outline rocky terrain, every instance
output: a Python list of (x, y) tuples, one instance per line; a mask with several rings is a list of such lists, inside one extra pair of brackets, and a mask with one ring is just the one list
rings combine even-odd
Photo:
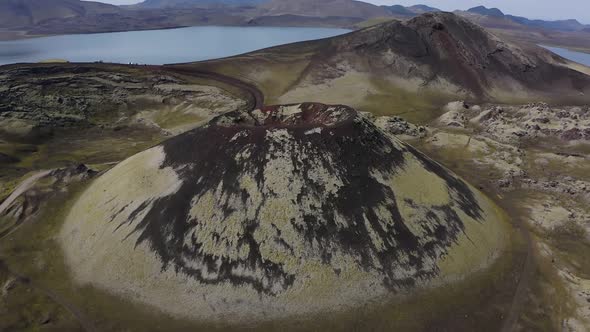
[[(508, 164), (515, 168), (509, 170), (508, 174), (526, 177), (527, 172), (521, 169), (526, 167), (526, 150), (534, 150), (537, 157), (533, 162), (540, 167), (556, 162), (582, 166), (586, 160), (586, 145), (590, 138), (587, 134), (590, 130), (589, 111), (587, 106), (551, 106), (545, 103), (537, 103), (522, 105), (471, 105), (461, 102), (447, 104), (446, 112), (434, 121), (434, 126), (451, 130), (443, 134), (432, 130), (428, 131), (434, 135), (429, 138), (431, 143), (440, 146), (460, 144), (465, 140), (468, 149), (485, 153), (494, 153), (487, 163), (498, 165), (502, 159), (508, 159)], [(553, 184), (545, 184), (546, 189), (566, 186), (571, 193), (576, 192), (576, 187), (584, 188), (582, 184), (575, 185), (566, 181), (559, 183), (552, 180)], [(506, 185), (510, 181), (506, 179), (501, 184)], [(536, 184), (527, 180), (527, 186)]]
[[(175, 330), (348, 331), (352, 330), (455, 331), (586, 331), (590, 325), (589, 297), (590, 165), (587, 68), (573, 65), (542, 50), (509, 43), (454, 15), (436, 13), (399, 23), (391, 22), (332, 39), (271, 48), (228, 59), (161, 67), (96, 64), (47, 64), (0, 66), (0, 330), (33, 330), (148, 331)], [(335, 100), (333, 107), (312, 101)]]
[(225, 78), (204, 73), (182, 74), (142, 66), (128, 67), (98, 64), (39, 64), (22, 66), (6, 66), (0, 68), (0, 200), (6, 198), (22, 176), (33, 170), (61, 167), (82, 163), (102, 164), (119, 160), (160, 142), (167, 137), (192, 129), (218, 114), (237, 109), (248, 109), (257, 102), (250, 91), (224, 82)]
[[(86, 127), (90, 126), (113, 127), (138, 122), (159, 127), (163, 129), (175, 129), (175, 125), (181, 126), (190, 125), (177, 120), (194, 118), (193, 126), (217, 114), (245, 106), (224, 91), (214, 87), (191, 84), (182, 79), (170, 74), (146, 73), (142, 75), (132, 71), (106, 71), (96, 66), (72, 66), (66, 67), (33, 66), (29, 67), (5, 67), (0, 73), (0, 131), (7, 135), (31, 135), (35, 132), (47, 131), (57, 127)], [(170, 113), (177, 119), (165, 123), (167, 118), (171, 118)]]
[(426, 126), (417, 125), (407, 121), (402, 118), (398, 116), (376, 116), (370, 113), (362, 114), (372, 120), (378, 128), (401, 139), (418, 138), (425, 138), (428, 134), (429, 128)]
[[(587, 310), (587, 265), (583, 253), (589, 242), (590, 167), (588, 149), (590, 138), (584, 134), (588, 129), (588, 110), (586, 106), (555, 106), (544, 103), (535, 103), (523, 105), (478, 105), (462, 102), (453, 102), (446, 106), (443, 114), (432, 122), (423, 138), (408, 137), (407, 140), (447, 165), (454, 165), (454, 169), (489, 192), (497, 192), (505, 201), (502, 205), (511, 210), (514, 215), (519, 216), (534, 235), (531, 240), (532, 250), (539, 250), (539, 257), (534, 259), (540, 275), (529, 277), (527, 289), (538, 288), (536, 295), (527, 296), (528, 305), (538, 306), (551, 313), (546, 324), (572, 331), (586, 331), (590, 323), (590, 314)], [(515, 319), (515, 326), (523, 324), (522, 316), (535, 315), (531, 312)]]
[(588, 106), (576, 107), (565, 107), (561, 108), (551, 107), (545, 103), (530, 104), (520, 107), (508, 106), (504, 107), (498, 106), (487, 109), (471, 121), (485, 128), (487, 134), (502, 142), (512, 142), (519, 141), (524, 142), (547, 138), (558, 138), (566, 142), (574, 143), (578, 141), (585, 141), (590, 139), (590, 110)]

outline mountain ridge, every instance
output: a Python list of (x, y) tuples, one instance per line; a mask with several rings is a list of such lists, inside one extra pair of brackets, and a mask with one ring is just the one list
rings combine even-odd
[(478, 6), (468, 9), (466, 12), (479, 15), (500, 18), (505, 18), (516, 23), (535, 28), (543, 28), (551, 30), (568, 31), (580, 31), (590, 27), (589, 25), (584, 25), (575, 19), (555, 20), (530, 19), (525, 17), (506, 14), (497, 8), (488, 8), (484, 6)]
[(34, 25), (49, 19), (66, 19), (72, 17), (92, 15), (111, 14), (122, 11), (118, 6), (97, 2), (73, 0), (0, 0), (0, 27), (18, 27)]
[(137, 4), (129, 6), (129, 8), (152, 9), (179, 8), (212, 8), (228, 6), (232, 7), (255, 6), (263, 3), (267, 0), (146, 0)]
[(313, 0), (301, 0), (297, 1), (285, 0), (270, 0), (259, 7), (264, 15), (285, 15), (285, 14), (320, 17), (333, 16), (372, 18), (385, 17), (390, 15), (386, 9), (366, 2), (351, 0), (331, 0), (320, 2)]

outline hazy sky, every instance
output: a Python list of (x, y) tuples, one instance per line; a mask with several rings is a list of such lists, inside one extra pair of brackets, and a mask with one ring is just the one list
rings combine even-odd
[[(590, 0), (364, 0), (367, 2), (378, 4), (392, 4), (413, 5), (419, 3), (430, 5), (444, 10), (467, 9), (479, 5), (484, 5), (488, 7), (498, 7), (506, 13), (532, 18), (557, 19), (575, 18), (584, 23), (590, 24)], [(101, 1), (117, 4), (128, 4), (140, 2), (138, 0), (103, 0)]]

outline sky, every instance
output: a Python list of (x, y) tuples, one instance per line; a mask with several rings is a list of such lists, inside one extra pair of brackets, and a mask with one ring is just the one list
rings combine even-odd
[[(508, 14), (522, 16), (533, 19), (535, 18), (546, 19), (566, 19), (573, 18), (577, 19), (583, 23), (590, 24), (590, 0), (363, 0), (365, 1), (380, 5), (390, 5), (394, 4), (409, 5), (413, 5), (419, 3), (428, 5), (450, 11), (457, 9), (467, 9), (475, 6), (482, 5), (489, 7), (496, 7)], [(101, 1), (115, 4), (130, 4), (139, 2), (139, 0), (103, 0)]]

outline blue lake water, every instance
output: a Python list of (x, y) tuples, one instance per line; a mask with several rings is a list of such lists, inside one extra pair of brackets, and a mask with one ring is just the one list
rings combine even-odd
[(551, 51), (565, 58), (585, 65), (590, 66), (590, 54), (581, 52), (578, 52), (562, 48), (553, 47), (542, 45), (541, 44), (542, 47)]
[(319, 28), (263, 27), (224, 27), (210, 26), (208, 27), (192, 27), (175, 29), (75, 35), (69, 35), (0, 42), (0, 65), (5, 64), (25, 62), (36, 62), (49, 59), (63, 59), (73, 62), (91, 62), (98, 61), (122, 63), (161, 64), (197, 61), (230, 56), (277, 45), (301, 41), (331, 37), (349, 32), (345, 29)]

